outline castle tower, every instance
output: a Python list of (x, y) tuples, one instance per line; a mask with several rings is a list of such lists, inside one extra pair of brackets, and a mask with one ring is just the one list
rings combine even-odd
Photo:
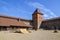
[(35, 30), (38, 30), (40, 27), (41, 23), (43, 19), (43, 15), (40, 11), (39, 9), (36, 9), (32, 15), (33, 25)]

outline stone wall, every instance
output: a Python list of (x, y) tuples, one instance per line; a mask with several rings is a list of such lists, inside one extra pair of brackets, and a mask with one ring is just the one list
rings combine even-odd
[(53, 20), (45, 21), (44, 20), (42, 24), (43, 28), (50, 29), (54, 29), (54, 25), (57, 29), (60, 29), (60, 20), (59, 19), (55, 19)]

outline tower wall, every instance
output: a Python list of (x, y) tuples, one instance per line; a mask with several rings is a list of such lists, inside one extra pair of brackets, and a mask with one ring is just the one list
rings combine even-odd
[(39, 12), (38, 11), (37, 9), (32, 15), (33, 25), (34, 25), (34, 29), (37, 30), (40, 28), (41, 23), (43, 19), (43, 15)]
[(43, 19), (43, 15), (39, 14), (37, 14), (37, 27), (36, 25), (37, 29), (39, 29)]

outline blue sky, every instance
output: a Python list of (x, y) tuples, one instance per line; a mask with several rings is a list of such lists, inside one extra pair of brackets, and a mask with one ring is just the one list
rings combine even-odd
[(44, 15), (44, 19), (54, 18), (55, 17), (59, 17), (60, 15), (60, 0), (0, 0), (0, 14), (3, 15), (12, 16), (20, 18), (31, 19), (32, 19), (32, 14), (35, 10), (37, 8), (41, 9), (40, 10)]

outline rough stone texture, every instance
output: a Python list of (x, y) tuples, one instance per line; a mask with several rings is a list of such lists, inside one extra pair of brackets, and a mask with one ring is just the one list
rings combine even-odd
[(52, 18), (54, 19), (49, 19), (48, 21), (48, 19), (43, 21), (42, 25), (44, 25), (41, 27), (45, 28), (46, 27), (48, 29), (54, 29), (54, 26), (58, 28), (56, 29), (60, 29), (60, 18), (54, 18), (56, 19)]

